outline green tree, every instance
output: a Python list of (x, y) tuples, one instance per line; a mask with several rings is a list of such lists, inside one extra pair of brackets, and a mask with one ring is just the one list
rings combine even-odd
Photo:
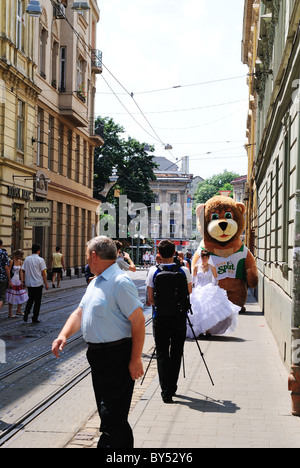
[[(112, 189), (104, 199), (101, 195), (106, 183), (110, 182), (112, 176), (114, 176), (115, 186), (119, 188), (121, 194), (126, 194), (128, 198), (133, 202), (142, 202), (148, 207), (153, 200), (153, 194), (148, 181), (156, 179), (154, 172), (156, 165), (153, 160), (153, 156), (144, 150), (146, 143), (141, 143), (132, 138), (125, 139), (122, 135), (124, 132), (124, 128), (114, 122), (112, 118), (106, 117), (102, 119), (98, 118), (95, 123), (96, 131), (99, 126), (103, 125), (104, 146), (95, 149), (94, 164), (94, 197), (103, 200), (113, 201)], [(151, 147), (150, 152), (155, 150)]]
[(197, 190), (195, 194), (196, 204), (201, 203), (205, 203), (207, 200), (216, 195), (219, 195), (219, 191), (230, 190), (231, 192), (230, 196), (233, 197), (233, 187), (230, 182), (240, 176), (236, 173), (224, 170), (224, 172), (213, 176), (199, 183)]

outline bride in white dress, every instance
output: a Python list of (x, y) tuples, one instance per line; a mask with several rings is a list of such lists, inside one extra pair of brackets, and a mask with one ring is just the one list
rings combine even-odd
[[(217, 285), (217, 275), (215, 267), (209, 263), (209, 253), (204, 249), (193, 273), (196, 277), (195, 286), (190, 297), (191, 306), (193, 314), (189, 315), (190, 320), (196, 336), (201, 334), (212, 335), (220, 335), (233, 332), (237, 325), (238, 315), (240, 307), (235, 305), (228, 299), (226, 291)], [(189, 325), (187, 325), (187, 338), (193, 338), (194, 336)]]

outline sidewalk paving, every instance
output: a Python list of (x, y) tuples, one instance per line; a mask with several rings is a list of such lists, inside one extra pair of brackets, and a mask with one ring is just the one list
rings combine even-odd
[[(138, 382), (135, 387), (135, 401), (129, 419), (134, 432), (135, 448), (171, 448), (175, 449), (190, 448), (300, 448), (300, 418), (291, 415), (291, 401), (288, 389), (288, 371), (280, 358), (277, 345), (265, 319), (255, 299), (250, 295), (247, 305), (247, 312), (240, 315), (237, 329), (231, 335), (225, 336), (213, 337), (208, 340), (198, 340), (214, 382), (212, 386), (196, 344), (193, 340), (187, 340), (184, 353), (185, 367), (185, 378), (181, 369), (175, 404), (164, 404), (161, 399), (155, 360), (151, 365), (144, 394)], [(96, 447), (99, 423), (99, 418), (96, 413), (84, 426), (67, 447)]]

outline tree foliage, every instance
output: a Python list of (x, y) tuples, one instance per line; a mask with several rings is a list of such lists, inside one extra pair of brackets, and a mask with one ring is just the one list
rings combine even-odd
[[(156, 179), (154, 172), (156, 165), (153, 160), (153, 156), (144, 150), (146, 143), (140, 143), (135, 139), (128, 137), (126, 140), (122, 135), (124, 132), (124, 128), (116, 123), (112, 118), (105, 117), (100, 120), (100, 118), (96, 120), (96, 131), (98, 126), (103, 125), (104, 141), (104, 146), (95, 149), (94, 162), (94, 197), (103, 201), (101, 194), (106, 184), (111, 181), (112, 175), (115, 182), (114, 187), (118, 188), (121, 194), (126, 194), (128, 199), (134, 202), (142, 202), (148, 207), (153, 200), (153, 194), (148, 181)], [(112, 189), (105, 198), (109, 201), (112, 201)], [(149, 151), (154, 152), (153, 147)]]
[(219, 191), (230, 190), (231, 192), (230, 196), (233, 197), (233, 187), (230, 182), (240, 176), (236, 173), (224, 170), (224, 172), (213, 176), (199, 183), (197, 190), (195, 194), (196, 203), (206, 203), (207, 200), (216, 195), (219, 195)]

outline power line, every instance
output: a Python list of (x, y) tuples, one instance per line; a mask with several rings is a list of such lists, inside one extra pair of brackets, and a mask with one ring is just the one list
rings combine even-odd
[[(103, 74), (101, 75), (104, 80), (115, 96), (124, 108), (126, 111), (145, 132), (153, 138), (158, 141), (163, 145), (165, 145), (165, 144), (152, 126), (147, 118), (134, 98), (134, 97), (133, 93), (129, 93), (129, 92), (122, 84), (105, 65), (103, 65), (105, 68), (110, 74), (132, 99), (138, 109), (139, 109), (140, 113), (144, 118), (156, 136), (157, 137), (154, 137), (133, 117), (133, 113), (129, 112), (128, 110), (117, 95), (112, 89), (108, 83), (103, 76)], [(171, 156), (175, 159), (176, 159), (172, 154), (170, 151)]]
[[(187, 87), (204, 85), (226, 81), (244, 78), (248, 75), (241, 75), (239, 76), (232, 77), (220, 79), (208, 81), (182, 85), (176, 85), (169, 87), (151, 90), (132, 93), (132, 94), (136, 95), (141, 94), (146, 94), (165, 91), (173, 89), (177, 89)], [(95, 94), (111, 94), (109, 93), (95, 92), (97, 93)], [(126, 89), (126, 93), (118, 93), (121, 94), (127, 94), (128, 92)]]
[[(199, 110), (217, 107), (229, 105), (243, 102), (247, 102), (247, 99), (241, 99), (243, 100), (238, 100), (221, 103), (209, 105), (198, 107), (187, 108), (181, 109), (166, 110), (160, 111), (153, 111), (145, 112), (145, 114), (157, 114), (166, 113), (181, 112)], [(107, 115), (124, 115), (124, 113), (118, 113), (108, 114), (104, 112)], [(137, 113), (133, 113), (134, 116)], [(135, 102), (134, 98), (133, 96), (133, 99)], [(144, 115), (142, 112), (141, 113)]]
[(109, 85), (107, 81), (102, 74), (101, 76), (102, 78), (115, 96), (118, 100), (122, 106), (126, 111), (139, 126), (150, 136), (156, 140), (162, 143), (163, 144), (160, 138), (157, 138), (150, 134), (138, 121), (126, 107), (114, 92), (110, 85)]

